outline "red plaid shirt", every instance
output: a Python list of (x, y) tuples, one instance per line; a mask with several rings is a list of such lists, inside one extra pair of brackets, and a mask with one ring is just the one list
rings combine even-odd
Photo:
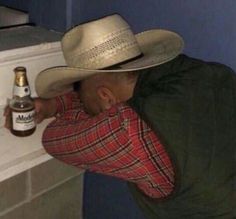
[(76, 93), (70, 93), (62, 97), (57, 98), (57, 104), (59, 116), (52, 122), (49, 125), (44, 132), (43, 137), (43, 144), (47, 152), (58, 159), (68, 164), (72, 165), (92, 171), (118, 177), (128, 181), (134, 182), (146, 195), (155, 198), (165, 197), (171, 193), (174, 187), (174, 174), (171, 162), (164, 148), (154, 133), (143, 120), (141, 120), (135, 111), (124, 103), (113, 106), (112, 108), (94, 117), (90, 116), (83, 111), (83, 107)]

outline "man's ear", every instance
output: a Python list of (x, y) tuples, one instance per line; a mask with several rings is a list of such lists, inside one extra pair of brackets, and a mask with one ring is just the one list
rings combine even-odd
[(117, 103), (117, 101), (116, 97), (112, 91), (108, 88), (103, 86), (99, 86), (97, 90), (97, 94), (102, 102), (102, 104), (104, 108), (104, 109), (108, 109), (112, 106)]

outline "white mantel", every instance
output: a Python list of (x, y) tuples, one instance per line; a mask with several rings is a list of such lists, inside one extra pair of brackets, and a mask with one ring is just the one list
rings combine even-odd
[(12, 90), (14, 81), (14, 74), (13, 69), (17, 66), (25, 66), (27, 70), (27, 76), (30, 84), (32, 95), (35, 96), (34, 82), (37, 74), (44, 69), (54, 66), (59, 65), (65, 65), (63, 54), (62, 54), (60, 41), (62, 34), (51, 31), (49, 31), (39, 27), (25, 26), (21, 26), (13, 28), (5, 29), (0, 30), (0, 90), (1, 88), (0, 97), (0, 106), (6, 104), (7, 98), (11, 98), (12, 94)]
[(60, 42), (61, 34), (46, 30), (39, 27), (22, 26), (13, 28), (0, 30), (0, 131), (0, 192), (1, 196), (0, 203), (0, 218), (9, 219), (15, 219), (48, 218), (52, 219), (61, 218), (82, 218), (83, 171), (60, 162), (48, 155), (44, 149), (41, 142), (43, 131), (50, 120), (46, 120), (41, 124), (37, 125), (36, 131), (33, 135), (26, 137), (16, 137), (3, 127), (4, 123), (3, 110), (7, 100), (12, 97), (12, 92), (14, 80), (14, 74), (13, 69), (17, 66), (25, 66), (27, 70), (27, 74), (33, 97), (36, 96), (34, 85), (35, 79), (38, 73), (44, 69), (55, 66), (65, 65)]
[[(51, 159), (51, 156), (47, 154), (43, 148), (41, 143), (41, 139), (42, 133), (44, 129), (49, 122), (49, 120), (45, 120), (42, 124), (38, 125), (36, 130), (34, 134), (30, 136), (26, 137), (17, 137), (11, 134), (10, 131), (3, 127), (4, 121), (1, 121), (0, 134), (0, 182), (14, 176)], [(0, 112), (2, 113), (3, 109), (1, 107)], [(3, 118), (0, 119), (4, 120)]]
[(4, 180), (28, 169), (40, 163), (48, 160), (51, 157), (45, 153), (41, 143), (41, 137), (43, 130), (49, 121), (46, 121), (37, 126), (36, 132), (31, 136), (22, 138), (14, 136), (7, 130), (3, 126), (4, 121), (3, 112), (4, 105), (7, 103), (8, 99), (12, 97), (12, 91), (14, 80), (14, 74), (13, 69), (17, 66), (25, 66), (27, 70), (27, 75), (31, 89), (32, 96), (36, 96), (34, 85), (34, 82), (37, 74), (43, 69), (58, 65), (64, 65), (65, 63), (61, 49), (60, 41), (62, 34), (51, 31), (49, 31), (39, 27), (25, 26), (20, 26), (12, 28), (0, 30), (0, 90), (1, 88), (0, 97), (0, 181)]

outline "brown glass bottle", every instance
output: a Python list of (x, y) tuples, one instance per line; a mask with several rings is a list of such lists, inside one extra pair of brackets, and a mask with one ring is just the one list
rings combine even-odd
[(36, 129), (36, 125), (34, 119), (35, 112), (34, 103), (31, 97), (30, 89), (26, 73), (26, 68), (24, 67), (17, 67), (14, 69), (15, 75), (15, 80), (13, 90), (13, 97), (10, 101), (9, 105), (11, 110), (11, 133), (17, 136), (22, 137), (28, 136), (32, 134), (33, 134)]

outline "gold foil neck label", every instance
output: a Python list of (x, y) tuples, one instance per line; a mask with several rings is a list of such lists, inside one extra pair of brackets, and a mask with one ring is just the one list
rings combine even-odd
[(15, 79), (13, 89), (13, 96), (17, 96), (21, 98), (21, 97), (30, 96), (31, 93), (30, 90), (29, 84), (27, 79), (26, 68), (24, 67), (19, 66), (14, 69), (15, 75)]
[(22, 72), (17, 72), (15, 78), (15, 85), (20, 87), (27, 86), (28, 86), (28, 82), (26, 77), (26, 73)]
[(15, 74), (15, 86), (23, 87), (24, 86), (28, 86), (28, 82), (26, 74), (26, 68), (24, 67), (18, 66), (20, 67), (16, 67), (14, 70)]

